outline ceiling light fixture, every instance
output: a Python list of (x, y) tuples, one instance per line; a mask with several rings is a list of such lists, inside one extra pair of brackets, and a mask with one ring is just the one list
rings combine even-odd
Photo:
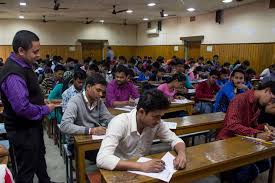
[(147, 4), (147, 6), (151, 7), (156, 5), (156, 3), (151, 3)]
[(164, 13), (163, 16), (166, 17), (169, 15), (166, 13)]
[(25, 2), (20, 2), (20, 6), (26, 6), (28, 4)]
[(130, 14), (131, 13), (133, 13), (133, 10), (129, 9), (130, 10), (125, 11)]
[(104, 20), (100, 20), (99, 22), (104, 23)]
[(24, 19), (24, 16), (23, 15), (19, 15), (19, 19)]
[(187, 11), (192, 12), (196, 10), (193, 8), (188, 8)]
[(143, 18), (144, 21), (148, 21), (150, 19), (147, 18)]
[(225, 3), (229, 3), (233, 1), (231, 0), (224, 0), (221, 2)]

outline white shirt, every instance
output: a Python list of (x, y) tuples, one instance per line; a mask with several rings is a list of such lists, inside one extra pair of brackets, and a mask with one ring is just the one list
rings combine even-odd
[(176, 144), (180, 142), (185, 143), (178, 137), (162, 122), (153, 128), (148, 127), (144, 128), (142, 134), (137, 131), (136, 108), (129, 113), (124, 113), (117, 116), (113, 118), (109, 124), (107, 129), (106, 136), (103, 140), (99, 151), (97, 157), (97, 166), (104, 169), (113, 170), (121, 159), (125, 160), (135, 158), (141, 157), (150, 154), (152, 143), (155, 138), (159, 138), (161, 141), (170, 143), (173, 149)]

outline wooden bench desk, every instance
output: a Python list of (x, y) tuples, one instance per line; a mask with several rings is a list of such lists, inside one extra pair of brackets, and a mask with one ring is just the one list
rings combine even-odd
[[(189, 114), (187, 115), (192, 115), (193, 109), (194, 101), (189, 100), (191, 101), (188, 102), (183, 104), (178, 104), (172, 103), (169, 108), (166, 112), (166, 113), (182, 111), (184, 110), (185, 111)], [(126, 113), (127, 111), (122, 110), (113, 108), (108, 108), (109, 112), (113, 115), (115, 116), (122, 113)]]
[[(191, 147), (188, 147), (186, 151), (187, 155), (187, 164), (185, 169), (176, 172), (173, 176), (170, 182), (176, 182), (183, 183), (189, 182), (205, 177), (232, 169), (255, 162), (261, 160), (275, 156), (275, 144), (271, 145), (262, 145), (258, 144), (245, 140), (238, 137), (228, 139), (199, 145)], [(156, 179), (127, 172), (128, 171), (110, 171), (101, 169), (100, 171), (102, 175), (102, 182), (111, 183), (123, 182), (124, 183), (145, 183), (162, 182)], [(161, 153), (154, 155), (148, 157), (150, 158), (160, 158), (166, 153)], [(270, 171), (270, 177), (269, 182), (272, 182), (273, 175), (273, 171)]]
[[(163, 120), (163, 121), (172, 122), (177, 122), (177, 129), (175, 130), (171, 130), (173, 131), (178, 135), (183, 135), (185, 134), (198, 132), (206, 130), (216, 129), (221, 127), (222, 126), (225, 115), (224, 113), (220, 112), (218, 113), (213, 113), (198, 115), (188, 116), (181, 118), (172, 118)], [(77, 182), (80, 183), (85, 182), (85, 152), (88, 151), (97, 150), (99, 149), (101, 144), (101, 140), (92, 140), (92, 136), (90, 135), (76, 135), (78, 136), (74, 136), (75, 156), (76, 164), (76, 168)]]

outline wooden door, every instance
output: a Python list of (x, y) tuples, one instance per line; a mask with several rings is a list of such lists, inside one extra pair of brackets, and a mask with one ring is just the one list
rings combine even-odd
[(97, 59), (95, 60), (100, 61), (102, 60), (103, 50), (103, 45), (100, 43), (82, 43), (82, 56), (83, 60), (87, 58), (87, 57), (91, 57), (93, 59)]
[(201, 41), (192, 41), (188, 42), (188, 57), (191, 58), (195, 59), (196, 60), (199, 56), (200, 58), (200, 53)]

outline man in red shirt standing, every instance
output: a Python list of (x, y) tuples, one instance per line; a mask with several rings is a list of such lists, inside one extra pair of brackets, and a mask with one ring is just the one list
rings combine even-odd
[[(270, 126), (266, 126), (262, 124), (258, 124), (257, 120), (259, 116), (261, 110), (275, 99), (275, 81), (271, 81), (264, 84), (257, 90), (249, 90), (242, 94), (237, 95), (232, 101), (229, 105), (225, 118), (224, 122), (223, 127), (219, 132), (216, 139), (224, 139), (228, 138), (233, 137), (237, 134), (241, 135), (254, 137), (262, 139), (268, 141), (275, 139), (275, 128)], [(243, 183), (241, 182), (247, 183), (251, 182), (256, 178), (258, 174), (270, 168), (270, 160), (264, 160), (253, 164), (249, 165), (233, 170), (232, 182), (234, 182)]]
[(214, 105), (210, 102), (206, 102), (207, 100), (211, 101), (210, 100), (214, 99), (216, 94), (219, 90), (220, 88), (216, 82), (216, 81), (219, 77), (219, 72), (216, 70), (212, 70), (209, 75), (207, 80), (200, 83), (198, 85), (196, 88), (196, 92), (195, 96), (196, 104), (195, 106), (196, 110), (200, 112), (201, 113), (208, 113), (212, 112), (212, 105)]

